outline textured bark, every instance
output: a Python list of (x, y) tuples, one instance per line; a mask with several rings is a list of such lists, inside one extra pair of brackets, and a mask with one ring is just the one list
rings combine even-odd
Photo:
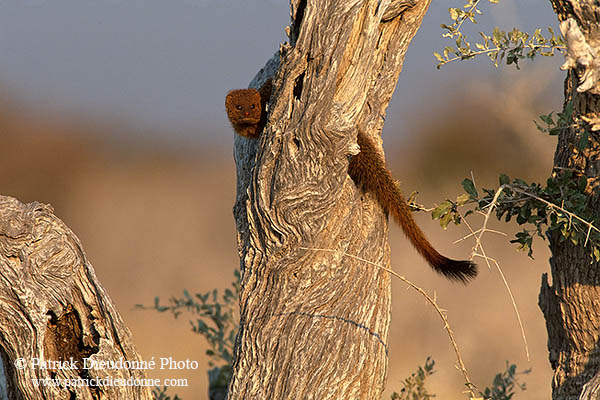
[(234, 207), (242, 272), (240, 331), (237, 338), (233, 377), (229, 390), (229, 399), (378, 399), (383, 391), (387, 364), (387, 344), (390, 313), (390, 276), (371, 263), (390, 267), (386, 217), (371, 196), (362, 196), (347, 174), (349, 156), (357, 153), (356, 133), (359, 126), (379, 144), (386, 109), (396, 84), (408, 45), (420, 25), (431, 0), (406, 1), (346, 0), (327, 1), (291, 0), (292, 25), (287, 29), (290, 39), (256, 76), (251, 86), (258, 87), (270, 76), (274, 76), (274, 93), (271, 99), (268, 124), (259, 140), (235, 137), (235, 157), (238, 174), (237, 199)]
[[(99, 283), (78, 239), (70, 229), (54, 215), (51, 207), (40, 203), (23, 204), (13, 198), (0, 196), (0, 353), (3, 369), (0, 381), (0, 398), (17, 399), (151, 399), (150, 388), (141, 386), (93, 386), (85, 384), (80, 386), (63, 388), (45, 384), (36, 385), (37, 380), (57, 378), (64, 382), (81, 378), (145, 379), (144, 370), (84, 368), (83, 358), (101, 362), (125, 360), (141, 361), (133, 345), (131, 335), (104, 289)], [(48, 369), (32, 366), (35, 359), (50, 361), (72, 361), (75, 369), (57, 368), (56, 364)], [(17, 359), (24, 359), (25, 369), (14, 368)]]
[[(568, 241), (561, 242), (559, 235), (550, 235), (552, 286), (548, 282), (548, 276), (543, 275), (539, 303), (546, 320), (548, 336), (549, 359), (554, 372), (553, 384), (553, 400), (576, 399), (598, 399), (598, 381), (595, 377), (600, 370), (600, 264), (590, 262), (589, 249), (574, 245)], [(600, 151), (598, 131), (592, 132), (587, 148), (581, 152), (577, 150), (580, 138), (577, 134), (577, 126), (563, 130), (560, 134), (554, 161), (555, 171), (568, 168), (588, 177), (588, 187), (593, 194), (589, 205), (600, 217), (600, 205), (597, 194), (600, 171), (599, 155)], [(600, 3), (588, 0), (551, 0), (560, 22), (573, 17), (588, 42), (600, 56)], [(583, 72), (570, 69), (565, 82), (565, 104), (572, 100), (574, 105), (574, 120), (576, 125), (591, 129), (594, 124), (585, 122), (597, 120), (600, 113), (600, 97), (594, 93), (600, 93), (598, 85), (582, 92), (577, 75)], [(581, 390), (588, 383), (584, 395)]]

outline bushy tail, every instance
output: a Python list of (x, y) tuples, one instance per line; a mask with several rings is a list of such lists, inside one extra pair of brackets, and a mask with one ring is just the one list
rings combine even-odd
[(469, 260), (462, 261), (449, 259), (435, 250), (413, 219), (409, 208), (402, 194), (380, 156), (368, 137), (363, 132), (359, 131), (358, 138), (358, 143), (361, 149), (360, 153), (352, 158), (349, 168), (349, 174), (354, 181), (363, 191), (373, 193), (380, 205), (386, 213), (391, 214), (394, 219), (402, 228), (406, 236), (417, 250), (427, 261), (435, 271), (452, 280), (459, 281), (466, 283), (477, 275), (477, 265)]

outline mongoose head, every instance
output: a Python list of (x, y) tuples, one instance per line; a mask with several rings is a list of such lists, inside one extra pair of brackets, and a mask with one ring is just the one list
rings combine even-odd
[(228, 117), (233, 124), (255, 125), (259, 123), (261, 116), (261, 98), (259, 92), (255, 89), (240, 89), (236, 90), (232, 90), (227, 94), (225, 103)]

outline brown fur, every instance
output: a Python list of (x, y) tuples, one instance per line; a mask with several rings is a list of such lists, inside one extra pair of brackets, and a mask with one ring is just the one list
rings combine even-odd
[(269, 78), (259, 91), (255, 89), (244, 89), (232, 90), (227, 94), (225, 104), (228, 117), (235, 131), (243, 137), (258, 138), (263, 129), (266, 124), (266, 116), (267, 118), (266, 106), (272, 90), (272, 82)]
[[(412, 217), (409, 207), (381, 157), (373, 144), (364, 132), (359, 130), (357, 140), (360, 147), (360, 153), (351, 159), (348, 172), (355, 183), (363, 192), (373, 193), (378, 203), (387, 214), (391, 214), (394, 219), (401, 227), (407, 237), (416, 249), (427, 261), (434, 270), (448, 278), (466, 283), (477, 275), (477, 266), (470, 261), (459, 261), (450, 259), (437, 252), (429, 242)], [(258, 138), (266, 123), (266, 104), (270, 97), (272, 89), (272, 83), (269, 79), (259, 90), (251, 89), (232, 90), (227, 96), (226, 101), (227, 114), (234, 129), (238, 134), (247, 137)]]
[(407, 237), (416, 249), (427, 261), (434, 270), (452, 280), (457, 280), (466, 283), (477, 275), (477, 268), (475, 264), (469, 261), (459, 261), (450, 259), (438, 253), (429, 242), (412, 217), (410, 210), (398, 186), (395, 182), (381, 157), (372, 143), (365, 133), (359, 130), (357, 140), (360, 147), (360, 153), (351, 159), (348, 173), (359, 188), (365, 192), (373, 193), (378, 203), (386, 213), (391, 214), (394, 219), (401, 227)]

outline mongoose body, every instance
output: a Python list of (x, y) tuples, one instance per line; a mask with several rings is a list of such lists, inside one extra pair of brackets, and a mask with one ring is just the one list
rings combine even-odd
[[(477, 267), (473, 262), (466, 260), (462, 261), (450, 259), (440, 254), (429, 242), (412, 217), (410, 209), (399, 188), (374, 145), (366, 134), (359, 129), (357, 139), (361, 152), (350, 159), (348, 173), (359, 189), (364, 192), (373, 193), (378, 203), (387, 214), (391, 214), (415, 248), (425, 259), (435, 271), (443, 275), (449, 279), (466, 283), (477, 275)], [(262, 132), (266, 123), (267, 114), (266, 105), (270, 97), (272, 89), (272, 83), (269, 79), (259, 90), (253, 89), (240, 89), (229, 92), (226, 98), (227, 115), (236, 133), (249, 138), (258, 138)]]

